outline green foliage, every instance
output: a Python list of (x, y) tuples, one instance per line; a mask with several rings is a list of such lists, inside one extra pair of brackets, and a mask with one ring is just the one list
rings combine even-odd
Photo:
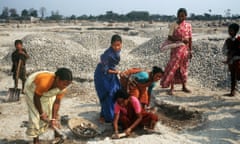
[(59, 11), (52, 11), (51, 14), (51, 16), (46, 18), (46, 19), (51, 20), (58, 20), (56, 21), (61, 20), (63, 19), (63, 16), (59, 14)]
[[(176, 16), (174, 15), (167, 15), (153, 14), (149, 14), (149, 12), (145, 11), (132, 11), (126, 14), (119, 14), (112, 11), (108, 11), (104, 14), (101, 14), (97, 16), (89, 15), (85, 15), (77, 16), (73, 14), (73, 15), (64, 18), (60, 13), (59, 15), (59, 11), (52, 11), (50, 16), (46, 17), (46, 20), (65, 20), (63, 19), (70, 20), (77, 20), (75, 19), (81, 20), (102, 21), (107, 21), (112, 22), (116, 21), (120, 22), (135, 21), (163, 21), (167, 22), (176, 20)], [(18, 14), (15, 8), (12, 8), (4, 7), (0, 16), (1, 19), (6, 19), (4, 20), (11, 19), (22, 20), (26, 20), (30, 18), (30, 16), (37, 17), (39, 16), (38, 11), (32, 8), (28, 10), (26, 9), (22, 9), (20, 17)], [(226, 9), (224, 12), (224, 17), (223, 15), (219, 15), (213, 14), (211, 9), (209, 9), (203, 14), (197, 14), (191, 13), (188, 17), (189, 20), (214, 20), (235, 19), (239, 19), (240, 15), (236, 14), (235, 15), (231, 14), (231, 9)], [(45, 17), (46, 11), (46, 7), (40, 7), (39, 11), (42, 21)]]

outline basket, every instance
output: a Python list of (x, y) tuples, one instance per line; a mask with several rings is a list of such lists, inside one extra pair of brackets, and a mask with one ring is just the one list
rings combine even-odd
[(68, 121), (68, 126), (70, 129), (76, 136), (84, 138), (91, 138), (95, 137), (99, 134), (98, 131), (98, 126), (96, 125), (92, 122), (83, 118), (79, 117), (80, 118), (73, 118)]

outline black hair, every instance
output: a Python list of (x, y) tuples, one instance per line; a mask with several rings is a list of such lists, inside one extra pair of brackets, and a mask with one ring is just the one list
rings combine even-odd
[(115, 99), (121, 98), (124, 99), (128, 99), (129, 98), (129, 94), (124, 90), (122, 89), (121, 89), (117, 90), (117, 92), (115, 94)]
[(112, 44), (116, 41), (118, 41), (122, 42), (122, 40), (121, 36), (120, 36), (116, 34), (112, 36), (111, 40), (111, 44)]
[(22, 40), (15, 40), (14, 44), (15, 42), (15, 47), (17, 44), (21, 44), (22, 45), (23, 44)]
[(56, 72), (55, 73), (56, 76), (59, 77), (60, 80), (63, 80), (72, 81), (73, 79), (72, 73), (70, 69), (66, 68), (58, 68)]
[(181, 12), (182, 12), (186, 15), (184, 16), (187, 16), (187, 10), (184, 8), (180, 8), (179, 10), (178, 8), (177, 15), (178, 17)]
[(152, 74), (155, 75), (157, 73), (164, 73), (164, 70), (163, 72), (162, 68), (155, 66), (153, 66), (152, 69)]
[(234, 32), (238, 33), (239, 29), (239, 25), (237, 23), (233, 23), (228, 26), (228, 30), (232, 29), (233, 31), (234, 29)]

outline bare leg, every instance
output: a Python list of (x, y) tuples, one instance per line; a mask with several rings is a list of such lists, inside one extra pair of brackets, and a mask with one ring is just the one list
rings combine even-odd
[(182, 83), (182, 91), (186, 92), (187, 93), (191, 93), (191, 91), (186, 87), (186, 83)]
[(170, 85), (170, 88), (169, 95), (175, 95), (173, 94), (174, 88), (174, 81), (172, 81)]
[(105, 123), (105, 120), (103, 116), (100, 116), (99, 121), (101, 123)]
[(25, 80), (22, 80), (22, 94), (24, 94), (24, 92)]
[(38, 135), (37, 137), (33, 138), (33, 143), (36, 144), (40, 144)]
[(231, 94), (230, 92), (229, 96), (234, 96), (235, 94), (236, 80), (236, 78), (235, 71), (232, 71), (231, 74)]
[(186, 82), (184, 82), (184, 80), (182, 76), (181, 75), (182, 87), (182, 91), (187, 93), (191, 93), (191, 92), (186, 86)]
[(14, 80), (14, 88), (17, 88), (17, 84), (18, 86), (17, 82), (16, 77)]

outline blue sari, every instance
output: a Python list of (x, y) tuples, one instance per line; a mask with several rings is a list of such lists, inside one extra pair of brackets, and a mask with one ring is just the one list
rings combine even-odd
[(118, 78), (116, 74), (112, 74), (108, 73), (108, 70), (115, 70), (120, 61), (120, 50), (119, 52), (115, 52), (110, 46), (100, 57), (100, 62), (97, 66), (94, 74), (94, 78), (95, 88), (101, 105), (101, 109), (100, 116), (104, 118), (106, 122), (112, 122), (114, 117), (114, 105), (115, 101), (114, 95), (116, 92), (116, 91), (120, 89), (120, 83)]

